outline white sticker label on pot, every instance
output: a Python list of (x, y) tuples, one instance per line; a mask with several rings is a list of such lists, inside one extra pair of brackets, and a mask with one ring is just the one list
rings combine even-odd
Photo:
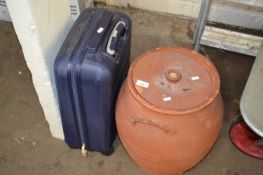
[(150, 87), (149, 86), (149, 83), (141, 80), (137, 80), (136, 83), (136, 85), (146, 88)]
[(165, 97), (164, 96), (163, 101), (168, 102), (166, 101), (171, 101), (173, 99), (170, 97)]
[(101, 28), (97, 29), (97, 33), (101, 33), (104, 29), (103, 27), (99, 27)]
[(193, 76), (192, 75), (191, 80), (199, 80), (199, 76)]

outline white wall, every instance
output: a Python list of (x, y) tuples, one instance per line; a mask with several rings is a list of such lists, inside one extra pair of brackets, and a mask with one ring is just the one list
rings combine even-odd
[[(33, 83), (35, 87), (40, 103), (42, 107), (52, 135), (53, 136), (60, 139), (64, 139), (64, 137), (58, 104), (54, 76), (53, 65), (57, 54), (73, 23), (73, 19), (70, 10), (70, 0), (6, 0), (6, 1), (18, 39), (21, 45), (27, 65), (31, 71)], [(80, 11), (81, 12), (87, 7), (93, 6), (93, 0), (78, 0)]]
[(54, 60), (73, 22), (70, 13), (69, 4), (69, 0), (6, 0), (7, 5), (10, 13), (15, 30), (23, 50), (24, 56), (32, 75), (33, 82), (41, 104), (52, 135), (57, 138), (63, 139), (64, 137), (57, 103), (56, 94), (53, 71), (53, 66)]

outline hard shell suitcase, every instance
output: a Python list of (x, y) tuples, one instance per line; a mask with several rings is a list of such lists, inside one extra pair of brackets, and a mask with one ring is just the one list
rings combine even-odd
[(86, 149), (90, 151), (98, 151), (106, 155), (110, 155), (113, 151), (112, 144), (116, 137), (115, 114), (115, 103), (121, 85), (127, 74), (129, 66), (131, 31), (131, 22), (129, 17), (123, 14), (100, 8), (88, 8), (79, 17), (73, 26), (62, 46), (56, 58), (54, 65), (54, 69), (59, 103), (63, 128), (66, 142), (70, 147)]

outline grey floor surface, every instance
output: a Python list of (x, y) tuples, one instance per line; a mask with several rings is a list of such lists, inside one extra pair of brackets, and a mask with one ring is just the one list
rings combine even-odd
[[(109, 157), (105, 157), (98, 153), (92, 153), (86, 158), (80, 156), (80, 150), (70, 150), (64, 142), (51, 137), (44, 115), (34, 88), (32, 82), (32, 78), (23, 56), (22, 50), (11, 23), (5, 22), (0, 22), (0, 41), (1, 45), (0, 50), (0, 175), (22, 175), (37, 174), (46, 175), (50, 174), (77, 175), (140, 175), (144, 174), (129, 157), (117, 139), (115, 143), (115, 153)], [(221, 92), (223, 97), (225, 110), (223, 128), (216, 144), (212, 150), (202, 162), (184, 174), (188, 175), (263, 175), (263, 160), (254, 159), (242, 153), (232, 145), (228, 135), (228, 128), (231, 120), (236, 114), (239, 107), (238, 103), (253, 63), (254, 58), (211, 48), (204, 48), (205, 53), (207, 54), (218, 69), (221, 79)], [(193, 47), (191, 41), (193, 31), (194, 21), (178, 17), (133, 9), (116, 9), (130, 15), (133, 21), (132, 44), (132, 51), (131, 58), (132, 60), (145, 51), (149, 49), (164, 46), (176, 46), (189, 48)]]

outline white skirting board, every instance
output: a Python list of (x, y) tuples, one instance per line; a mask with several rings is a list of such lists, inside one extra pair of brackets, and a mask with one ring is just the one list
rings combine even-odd
[(234, 2), (242, 4), (251, 5), (249, 6), (263, 7), (263, 0), (225, 0), (227, 1)]
[[(97, 0), (100, 2), (104, 2), (108, 5), (121, 6), (127, 7), (127, 6), (154, 11), (174, 14), (188, 17), (197, 18), (201, 3), (201, 0), (142, 0)], [(263, 30), (263, 12), (253, 11), (253, 7), (248, 8), (244, 9), (239, 8), (220, 4), (212, 2), (212, 5), (209, 16), (209, 20), (215, 22), (231, 25), (239, 26), (252, 29)], [(253, 0), (261, 4), (261, 0)], [(252, 4), (252, 0), (249, 0)]]
[(242, 33), (234, 31), (227, 30), (215, 27), (207, 26), (206, 26), (201, 39), (200, 44), (209, 46), (235, 52), (252, 56), (256, 56), (263, 40), (263, 37), (256, 36)]
[(6, 4), (5, 0), (0, 0), (0, 20), (9, 21), (11, 21), (11, 18), (7, 7)]
[[(72, 19), (75, 21), (78, 17), (81, 12), (87, 7), (94, 7), (93, 0), (68, 0), (69, 2), (71, 13)], [(5, 0), (0, 0), (0, 20), (9, 21), (11, 21), (11, 18), (9, 13), (8, 8), (6, 5), (6, 4)]]

